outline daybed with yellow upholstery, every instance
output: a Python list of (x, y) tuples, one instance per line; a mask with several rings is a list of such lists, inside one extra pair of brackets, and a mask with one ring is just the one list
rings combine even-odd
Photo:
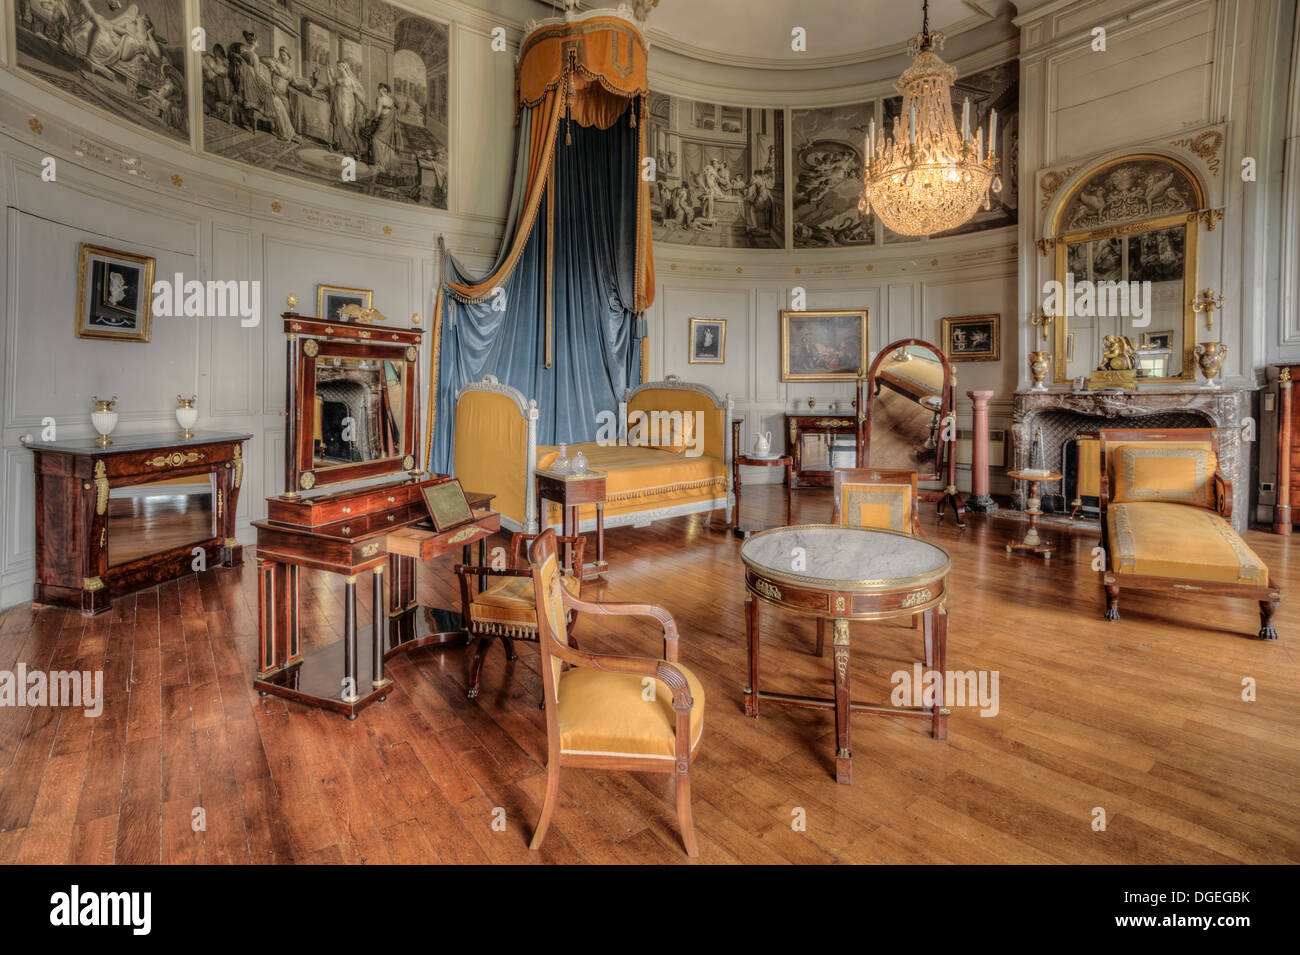
[(1108, 562), (1102, 574), (1107, 597), (1105, 618), (1117, 621), (1120, 588), (1243, 597), (1259, 601), (1261, 640), (1278, 638), (1271, 620), (1282, 594), (1270, 579), (1267, 567), (1229, 523), (1232, 507), (1231, 485), (1218, 468), (1216, 431), (1210, 429), (1145, 429), (1100, 431), (1100, 494), (1102, 545)]
[[(588, 442), (566, 446), (570, 459), (583, 452), (589, 467), (606, 472), (605, 525), (645, 524), (660, 518), (724, 509), (729, 522), (732, 508), (730, 398), (721, 399), (706, 386), (671, 379), (645, 384), (626, 392), (617, 443)], [(493, 503), (506, 528), (534, 533), (539, 529), (534, 477), (538, 467), (548, 467), (559, 455), (559, 447), (536, 445), (537, 409), (521, 392), (490, 377), (462, 389), (457, 396), (452, 471), (465, 487), (497, 495)], [(579, 507), (579, 527), (586, 531), (595, 527), (595, 505)], [(547, 516), (549, 525), (558, 525), (562, 516), (554, 504)], [(694, 432), (695, 421), (701, 423), (698, 436)]]

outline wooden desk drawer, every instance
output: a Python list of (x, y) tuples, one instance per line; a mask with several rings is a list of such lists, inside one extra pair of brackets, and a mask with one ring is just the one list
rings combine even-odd
[(386, 536), (385, 548), (389, 554), (414, 558), (426, 561), (487, 537), (499, 530), (501, 516), (493, 511), (478, 518), (475, 522), (440, 533), (431, 530), (411, 527), (399, 529)]

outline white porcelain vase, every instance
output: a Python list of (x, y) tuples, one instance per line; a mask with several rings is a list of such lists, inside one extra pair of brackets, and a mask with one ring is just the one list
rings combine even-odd
[(194, 437), (193, 427), (198, 419), (198, 411), (196, 407), (196, 396), (186, 399), (178, 394), (177, 398), (179, 405), (175, 410), (176, 419), (182, 430), (181, 438), (190, 439)]
[(96, 396), (92, 398), (96, 408), (92, 413), (92, 425), (100, 436), (95, 442), (101, 447), (106, 447), (112, 444), (110, 437), (118, 422), (118, 413), (113, 409), (117, 400), (117, 396), (107, 400), (100, 399)]

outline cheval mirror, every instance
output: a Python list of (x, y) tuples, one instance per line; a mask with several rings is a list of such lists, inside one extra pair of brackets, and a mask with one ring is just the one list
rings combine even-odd
[(344, 321), (328, 321), (287, 314), (283, 322), (288, 339), (288, 433), (286, 437), (286, 494), (292, 495), (318, 486), (414, 470), (418, 448), (419, 389), (416, 373), (420, 329), (402, 329)]
[(880, 351), (871, 364), (865, 385), (859, 380), (858, 404), (860, 425), (857, 454), (857, 467), (915, 469), (921, 482), (942, 482), (944, 489), (921, 490), (920, 500), (943, 502), (951, 498), (959, 525), (963, 524), (964, 510), (955, 486), (955, 427), (944, 424), (954, 417), (955, 373), (938, 347), (923, 340), (907, 339), (893, 342)]

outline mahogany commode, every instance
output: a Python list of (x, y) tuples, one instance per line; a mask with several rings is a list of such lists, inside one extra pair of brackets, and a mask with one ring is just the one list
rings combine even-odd
[[(189, 440), (174, 434), (119, 435), (105, 448), (94, 437), (47, 441), (23, 441), (34, 457), (36, 578), (34, 601), (76, 608), (87, 614), (97, 614), (111, 607), (112, 598), (194, 572), (197, 548), (203, 548), (203, 566), (239, 566), (242, 562), (242, 548), (235, 536), (235, 510), (244, 472), (243, 443), (253, 435), (240, 433), (197, 432)], [(110, 563), (109, 507), (112, 488), (150, 485), (187, 477), (209, 480), (213, 494), (214, 532), (116, 565)]]

